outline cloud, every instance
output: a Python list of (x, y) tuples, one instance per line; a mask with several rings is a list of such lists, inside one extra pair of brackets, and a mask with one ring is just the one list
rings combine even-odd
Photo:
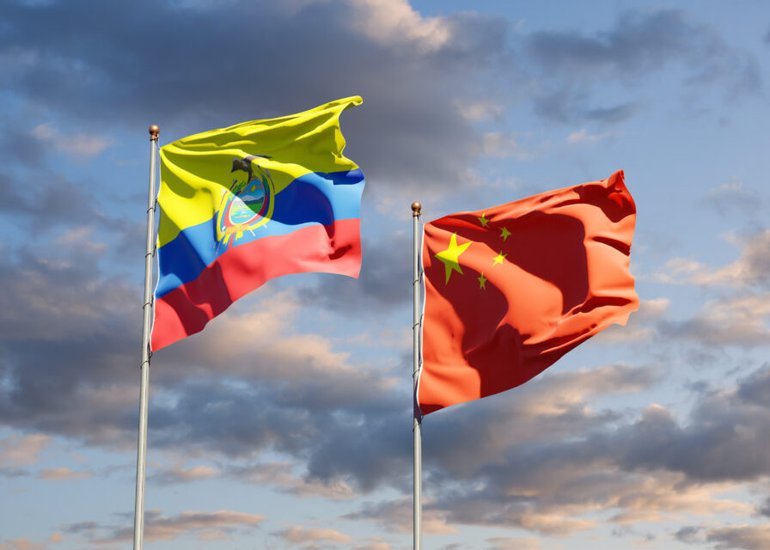
[(620, 123), (630, 118), (641, 110), (642, 106), (639, 101), (609, 106), (592, 107), (591, 105), (597, 101), (588, 90), (582, 89), (576, 81), (571, 84), (565, 84), (552, 92), (547, 88), (535, 95), (532, 100), (535, 112), (543, 118), (566, 124), (571, 124), (578, 121), (592, 123), (600, 125), (611, 125)]
[(487, 157), (498, 158), (515, 158), (519, 160), (528, 160), (532, 158), (534, 153), (522, 146), (516, 135), (499, 132), (488, 132), (483, 135), (482, 144), (482, 150)]
[(770, 517), (770, 497), (768, 497), (761, 506), (758, 510), (759, 513), (764, 516)]
[(132, 290), (125, 282), (104, 276), (95, 260), (88, 252), (68, 255), (61, 249), (43, 254), (45, 247), (39, 247), (36, 256), (26, 252), (19, 255), (5, 254), (0, 262), (0, 282), (5, 290), (0, 301), (0, 377), (4, 382), (0, 387), (0, 419), (6, 424), (48, 435), (57, 434), (93, 441), (128, 441), (126, 434), (135, 430), (136, 374), (124, 365), (138, 362), (135, 352), (139, 334), (138, 322), (127, 317), (124, 312), (134, 310), (139, 302), (138, 289)]
[(87, 159), (98, 155), (112, 143), (110, 138), (102, 137), (86, 134), (63, 135), (56, 128), (49, 124), (41, 124), (32, 129), (32, 135), (44, 145), (50, 146), (54, 149), (76, 159)]
[[(686, 67), (689, 80), (726, 88), (751, 83), (752, 61), (676, 11), (625, 15), (603, 32), (556, 32), (531, 34), (515, 62), (508, 58), (511, 37), (503, 20), (471, 14), (425, 18), (405, 2), (296, 0), (271, 6), (233, 0), (224, 7), (204, 1), (132, 3), (119, 13), (97, 3), (75, 1), (7, 7), (7, 41), (0, 48), (4, 93), (26, 98), (19, 112), (35, 114), (31, 128), (1, 154), (7, 161), (0, 176), (0, 208), (11, 222), (49, 240), (31, 255), (8, 238), (0, 265), (0, 420), (27, 432), (2, 450), (20, 449), (2, 475), (34, 475), (14, 468), (38, 456), (33, 438), (61, 435), (85, 445), (123, 449), (135, 444), (140, 282), (122, 258), (105, 267), (108, 243), (126, 235), (137, 224), (109, 223), (76, 178), (63, 176), (44, 149), (93, 161), (111, 144), (101, 131), (110, 123), (110, 135), (158, 120), (167, 139), (245, 119), (293, 112), (342, 95), (363, 93), (366, 103), (343, 117), (349, 155), (367, 171), (369, 200), (390, 214), (388, 200), (414, 192), (450, 193), (484, 154), (527, 160), (526, 135), (479, 125), (497, 121), (515, 99), (499, 96), (499, 74), (519, 76), (522, 90), (552, 117), (581, 122), (562, 134), (575, 145), (610, 138), (618, 130), (605, 128), (633, 117), (651, 104), (630, 86), (673, 65)], [(150, 471), (153, 482), (170, 483), (240, 481), (295, 495), (357, 502), (364, 493), (377, 500), (380, 488), (396, 493), (393, 500), (366, 505), (352, 515), (408, 531), (410, 471), (410, 380), (396, 378), (395, 368), (409, 369), (400, 342), (388, 348), (386, 326), (346, 338), (327, 337), (338, 313), (392, 315), (409, 300), (410, 269), (399, 251), (409, 249), (410, 236), (387, 225), (375, 229), (388, 238), (367, 240), (361, 281), (319, 276), (295, 293), (267, 288), (212, 323), (206, 331), (154, 356), (150, 424), (151, 448), (171, 464)], [(767, 408), (761, 400), (768, 379), (762, 369), (736, 387), (685, 395), (696, 404), (684, 420), (661, 404), (638, 414), (634, 407), (672, 365), (613, 365), (581, 371), (569, 355), (560, 365), (518, 391), (425, 419), (426, 480), (436, 496), (425, 508), (427, 532), (450, 533), (463, 524), (513, 527), (553, 536), (592, 529), (606, 518), (624, 527), (638, 521), (663, 521), (679, 514), (750, 514), (728, 495), (767, 475)], [(645, 301), (622, 338), (642, 342), (662, 327), (703, 343), (767, 341), (763, 293), (713, 299), (690, 324), (661, 324), (670, 306), (665, 298)], [(265, 523), (260, 516), (231, 512), (150, 514), (157, 539), (180, 539), (186, 529), (203, 539), (253, 531)], [(731, 272), (696, 264), (674, 274), (742, 290), (767, 288), (767, 244), (760, 233), (746, 242)], [(121, 526), (73, 523), (67, 533), (109, 543), (127, 539)], [(317, 531), (305, 524), (281, 532), (315, 545), (345, 533)], [(738, 186), (713, 197), (747, 210), (750, 193)], [(210, 466), (172, 459), (198, 452), (213, 456)], [(604, 85), (626, 90), (621, 101), (603, 96)], [(51, 468), (39, 474), (66, 478), (76, 472)], [(493, 548), (511, 546), (510, 538), (478, 542)], [(371, 539), (359, 548), (388, 548), (387, 542)], [(324, 332), (308, 327), (317, 315)], [(743, 451), (730, 458), (728, 444)], [(525, 537), (515, 543), (537, 547)]]
[(728, 289), (728, 293), (706, 301), (701, 308), (688, 319), (675, 321), (661, 320), (656, 328), (660, 335), (672, 341), (682, 338), (691, 340), (710, 348), (733, 346), (748, 348), (767, 345), (770, 329), (767, 321), (770, 316), (770, 263), (770, 230), (764, 229), (748, 235), (738, 236), (728, 234), (728, 241), (740, 248), (740, 254), (737, 260), (720, 267), (709, 266), (690, 258), (673, 258), (667, 261), (663, 269), (653, 275), (653, 280), (666, 284), (697, 285), (709, 291)]
[[(746, 84), (755, 85), (758, 77), (753, 60), (730, 49), (711, 28), (689, 22), (682, 11), (672, 10), (660, 10), (645, 13), (630, 11), (620, 15), (612, 29), (589, 36), (578, 32), (556, 31), (542, 31), (530, 35), (528, 46), (533, 57), (551, 70), (565, 70), (573, 76), (579, 74), (588, 77), (598, 72), (613, 72), (621, 76), (642, 74), (670, 62), (690, 63), (689, 69), (696, 80), (709, 80), (725, 74), (747, 80)], [(706, 53), (710, 54), (708, 58), (701, 57)], [(728, 66), (731, 61), (735, 67)]]
[[(183, 512), (174, 516), (166, 516), (157, 511), (147, 511), (145, 515), (145, 541), (174, 540), (184, 536), (193, 536), (199, 540), (226, 539), (238, 532), (252, 533), (264, 520), (264, 516), (228, 510), (222, 510), (213, 512)], [(64, 529), (68, 532), (87, 534), (88, 541), (95, 544), (102, 544), (129, 541), (133, 536), (133, 528), (104, 526), (91, 523), (86, 524), (73, 524)]]
[(761, 550), (770, 547), (770, 527), (766, 525), (742, 525), (708, 530), (707, 539), (718, 550), (737, 549), (746, 550)]
[[(399, 499), (374, 503), (365, 503), (359, 511), (345, 515), (344, 519), (357, 520), (367, 520), (376, 522), (388, 530), (403, 533), (412, 532), (413, 510), (411, 499)], [(422, 529), (424, 533), (437, 535), (456, 534), (458, 529), (448, 523), (445, 512), (432, 505), (430, 501), (423, 500)]]
[(497, 102), (489, 100), (479, 100), (468, 103), (458, 102), (455, 104), (461, 115), (469, 121), (474, 122), (492, 119), (503, 115), (504, 111), (504, 106)]
[(612, 107), (588, 107), (602, 88), (617, 86), (633, 90), (644, 76), (661, 70), (667, 65), (675, 64), (685, 68), (688, 75), (682, 85), (702, 87), (707, 84), (722, 86), (725, 95), (757, 93), (763, 85), (757, 61), (749, 55), (726, 45), (712, 28), (689, 21), (683, 11), (671, 10), (646, 11), (628, 11), (620, 15), (611, 29), (590, 34), (579, 31), (542, 31), (529, 34), (524, 47), (541, 79), (535, 102), (536, 112), (544, 117), (566, 123), (578, 120), (600, 120), (610, 123), (626, 119), (637, 110), (639, 99), (633, 99), (625, 104)]
[(27, 538), (18, 538), (16, 539), (8, 540), (4, 542), (0, 541), (0, 550), (45, 550), (46, 544), (35, 542)]
[(585, 128), (578, 131), (573, 132), (568, 135), (566, 140), (568, 145), (591, 145), (610, 138), (614, 137), (615, 133), (611, 132), (591, 133)]
[(161, 484), (169, 485), (170, 484), (185, 483), (217, 477), (221, 473), (216, 468), (205, 466), (195, 466), (188, 468), (172, 468), (156, 471), (150, 476), (151, 481), (155, 481)]
[(682, 542), (701, 545), (710, 544), (716, 550), (762, 550), (770, 547), (770, 528), (766, 525), (737, 525), (717, 528), (702, 526), (690, 526), (680, 529), (676, 534), (676, 538)]
[(405, 284), (409, 284), (412, 279), (411, 262), (406, 259), (411, 248), (411, 236), (404, 233), (388, 234), (385, 239), (377, 241), (364, 241), (362, 245), (364, 258), (360, 278), (356, 280), (345, 277), (329, 276), (320, 278), (316, 286), (300, 288), (300, 298), (304, 304), (318, 304), (326, 309), (346, 313), (353, 311), (360, 313), (371, 311), (380, 312), (384, 309), (390, 309), (402, 306), (411, 299), (411, 293), (404, 291)]
[(657, 336), (657, 325), (668, 311), (670, 304), (670, 300), (666, 298), (655, 298), (640, 301), (639, 310), (630, 317), (626, 326), (614, 325), (603, 331), (594, 337), (595, 341), (610, 343), (628, 343), (649, 341)]
[[(377, 43), (388, 46), (396, 43), (411, 47), (415, 46), (419, 49), (428, 52), (434, 52), (447, 46), (454, 34), (448, 19), (436, 17), (424, 17), (411, 7), (407, 1), (403, 0), (390, 1), (386, 0), (365, 0), (360, 2), (347, 2), (353, 10), (353, 20), (355, 28)], [(400, 39), (396, 42), (393, 37), (398, 35)]]
[(0, 211), (10, 217), (22, 220), (23, 227), (28, 230), (24, 237), (29, 240), (30, 234), (35, 235), (61, 228), (62, 226), (96, 224), (105, 229), (105, 219), (89, 196), (83, 192), (81, 186), (56, 173), (51, 172), (44, 167), (36, 166), (19, 176), (13, 176), (9, 173), (0, 172)]
[(364, 542), (363, 544), (355, 546), (353, 550), (392, 550), (393, 548), (389, 543), (385, 542), (380, 539), (373, 539), (369, 542)]
[(276, 536), (294, 545), (301, 545), (320, 542), (343, 543), (348, 543), (352, 541), (351, 537), (333, 529), (323, 528), (307, 528), (295, 525), (285, 530), (276, 533)]
[[(387, 2), (380, 0), (331, 2), (311, 1), (257, 5), (246, 1), (231, 1), (225, 10), (209, 3), (133, 2), (119, 14), (103, 6), (77, 0), (32, 7), (13, 3), (4, 13), (7, 29), (4, 49), (6, 87), (33, 106), (68, 118), (57, 125), (70, 128), (77, 120), (88, 120), (92, 127), (81, 130), (90, 136), (105, 122), (126, 130), (153, 112), (168, 139), (237, 122), (295, 112), (335, 98), (358, 93), (366, 99), (363, 107), (345, 115), (343, 122), (351, 156), (364, 168), (372, 187), (388, 184), (388, 195), (405, 187), (440, 188), (460, 184), (468, 160), (476, 155), (477, 134), (456, 105), (490, 99), (489, 89), (467, 83), (496, 78), (505, 62), (507, 28), (502, 19), (466, 13), (449, 17), (423, 17), (406, 1)], [(97, 140), (79, 139), (66, 144), (73, 152), (92, 153), (105, 144)], [(65, 145), (47, 125), (37, 132), (44, 138)]]
[(740, 300), (750, 288), (770, 289), (770, 229), (764, 229), (748, 235), (740, 236), (728, 235), (727, 240), (741, 249), (739, 259), (721, 267), (708, 266), (690, 258), (679, 257), (668, 260), (663, 269), (652, 276), (655, 281), (670, 284), (692, 284), (705, 287), (718, 286), (737, 288), (742, 293), (729, 298), (733, 300)]
[(708, 347), (737, 346), (748, 348), (769, 345), (770, 329), (766, 321), (770, 316), (770, 292), (737, 295), (708, 302), (692, 318), (682, 321), (661, 321), (658, 326), (659, 333), (670, 340), (682, 338), (688, 339)]
[(702, 200), (702, 203), (713, 209), (722, 216), (726, 216), (734, 214), (753, 215), (762, 211), (764, 202), (761, 196), (754, 190), (744, 186), (743, 182), (739, 181), (733, 181), (723, 184), (709, 191)]
[(540, 550), (543, 548), (538, 541), (539, 540), (534, 538), (512, 537), (495, 537), (486, 539), (487, 546), (485, 547), (489, 550)]
[[(634, 421), (616, 414), (593, 413), (587, 405), (614, 391), (640, 391), (656, 380), (651, 369), (609, 368), (553, 375), (536, 380), (517, 391), (517, 399), (485, 400), (452, 415), (427, 417), (423, 427), (423, 455), (431, 457), (425, 481), (436, 498), (426, 506), (447, 530), (458, 524), (493, 525), (499, 527), (517, 527), (553, 537), (596, 528), (595, 511), (614, 511), (609, 520), (620, 525), (665, 521), (684, 513), (717, 518), (752, 514), (753, 507), (731, 497), (744, 484), (770, 475), (767, 422), (770, 411), (762, 397), (770, 380), (770, 367), (765, 366), (740, 382), (738, 386), (721, 391), (700, 393), (687, 421), (677, 421), (669, 410), (659, 405), (649, 407)], [(349, 518), (383, 521), (392, 529), (408, 525), (408, 502), (403, 503), (403, 511), (395, 501), (368, 505)]]
[(334, 479), (326, 481), (300, 477), (294, 473), (294, 467), (288, 463), (259, 463), (245, 466), (235, 465), (228, 466), (225, 471), (228, 476), (239, 481), (262, 486), (269, 486), (286, 493), (302, 496), (317, 496), (333, 500), (339, 500), (350, 499), (356, 496), (354, 488), (349, 484), (339, 479)]
[(45, 480), (65, 480), (82, 479), (90, 477), (91, 474), (84, 472), (78, 472), (66, 467), (59, 467), (57, 468), (47, 468), (42, 470), (39, 474), (38, 478)]
[(758, 394), (763, 387), (770, 387), (770, 365), (765, 365), (741, 381), (736, 388), (708, 392), (701, 397), (692, 411), (690, 421), (684, 426), (680, 426), (666, 409), (659, 407), (649, 407), (638, 422), (617, 432), (611, 443), (620, 453), (620, 462), (626, 469), (663, 470), (683, 473), (693, 482), (739, 482), (753, 480), (770, 474), (770, 429), (766, 421), (770, 416), (770, 409)]
[(38, 461), (40, 452), (50, 444), (50, 437), (46, 435), (37, 433), (23, 436), (17, 435), (13, 435), (1, 441), (0, 442), (0, 465), (25, 465), (32, 464)]

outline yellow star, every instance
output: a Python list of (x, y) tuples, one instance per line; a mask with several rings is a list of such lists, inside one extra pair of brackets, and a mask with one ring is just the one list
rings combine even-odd
[(463, 274), (459, 261), (459, 257), (472, 243), (471, 241), (458, 246), (456, 233), (453, 233), (450, 239), (449, 247), (446, 249), (437, 253), (435, 257), (444, 263), (446, 279), (444, 284), (448, 284), (452, 271), (456, 271), (461, 274)]
[(484, 275), (482, 272), (478, 278), (480, 289), (484, 289), (485, 291), (485, 285), (488, 279), (484, 277)]
[(485, 213), (482, 213), (482, 216), (477, 218), (482, 227), (487, 227), (489, 223), (489, 220), (485, 217)]
[(507, 254), (502, 254), (502, 250), (498, 255), (493, 258), (493, 265), (499, 265), (503, 264), (504, 259), (507, 257)]
[(502, 227), (501, 230), (501, 238), (505, 241), (507, 241), (507, 239), (511, 234), (511, 233), (506, 227)]

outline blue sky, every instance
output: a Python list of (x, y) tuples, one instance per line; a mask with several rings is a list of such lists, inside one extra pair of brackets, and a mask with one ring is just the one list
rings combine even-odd
[(311, 273), (273, 280), (235, 305), (198, 335), (160, 351), (153, 357), (148, 461), (146, 547), (166, 550), (223, 548), (393, 550), (411, 547), (411, 201), (422, 200), (425, 221), (459, 210), (480, 209), (550, 189), (603, 178), (621, 168), (639, 209), (631, 263), (642, 305), (626, 327), (613, 327), (575, 350), (531, 382), (510, 392), (429, 415), (423, 427), (425, 549), (582, 550), (589, 548), (755, 550), (770, 548), (770, 326), (770, 239), (767, 140), (770, 13), (761, 0), (655, 2), (610, 0), (583, 2), (349, 0), (100, 2), (85, 0), (8, 0), (0, 8), (0, 283), (0, 550), (112, 550), (131, 546), (138, 401), (149, 123), (161, 125), (160, 144), (211, 128), (303, 110), (336, 98), (360, 94), (365, 104), (342, 115), (348, 154), (368, 176), (362, 205), (363, 269), (360, 280)]

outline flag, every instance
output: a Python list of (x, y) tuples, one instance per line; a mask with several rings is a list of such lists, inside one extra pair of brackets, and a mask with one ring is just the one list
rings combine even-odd
[(629, 258), (636, 217), (635, 203), (624, 183), (624, 172), (618, 171), (609, 178), (549, 192), (477, 212), (456, 213), (425, 225), (423, 255), (425, 299), (422, 341), (423, 362), (416, 398), (422, 414), (502, 392), (530, 380), (579, 344), (613, 323), (625, 324), (631, 312), (639, 307), (629, 266)]
[(343, 109), (363, 103), (359, 96), (332, 102), (298, 114), (248, 122), (183, 138), (161, 148), (161, 185), (157, 199), (160, 210), (157, 243), (159, 274), (156, 290), (151, 347), (155, 351), (202, 330), (207, 323), (241, 297), (275, 277), (302, 272), (326, 272), (358, 277), (361, 263), (360, 229), (360, 202), (365, 180), (359, 167), (343, 155), (345, 141), (338, 122)]

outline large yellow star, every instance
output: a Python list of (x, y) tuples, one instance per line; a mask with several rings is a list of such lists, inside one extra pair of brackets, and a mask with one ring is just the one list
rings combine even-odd
[(435, 257), (441, 261), (445, 267), (445, 284), (447, 284), (453, 271), (463, 274), (459, 261), (459, 256), (473, 243), (470, 241), (458, 246), (456, 233), (453, 233), (450, 239), (449, 247), (446, 249), (437, 253)]
[(493, 265), (502, 265), (504, 260), (507, 256), (507, 254), (505, 254), (501, 251), (498, 255), (493, 258)]

